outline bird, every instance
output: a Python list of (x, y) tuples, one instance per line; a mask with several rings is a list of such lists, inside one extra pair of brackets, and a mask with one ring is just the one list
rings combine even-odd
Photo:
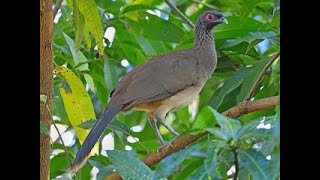
[(160, 148), (166, 145), (160, 133), (156, 123), (158, 122), (170, 131), (176, 138), (179, 134), (171, 126), (165, 122), (165, 118), (168, 112), (172, 112), (189, 104), (197, 97), (207, 81), (213, 73), (217, 65), (217, 56), (215, 46), (214, 37), (211, 31), (217, 25), (223, 23), (228, 23), (227, 19), (217, 10), (207, 10), (200, 15), (197, 19), (195, 30), (194, 44), (192, 48), (183, 50), (175, 51), (153, 57), (144, 63), (136, 67), (121, 79), (116, 87), (110, 94), (110, 100), (105, 110), (98, 121), (95, 124), (89, 133), (76, 155), (76, 157), (69, 170), (74, 173), (78, 171), (86, 162), (93, 147), (100, 137), (104, 130), (116, 115), (121, 112), (126, 112), (132, 110), (143, 111), (147, 113), (149, 122), (160, 144)]

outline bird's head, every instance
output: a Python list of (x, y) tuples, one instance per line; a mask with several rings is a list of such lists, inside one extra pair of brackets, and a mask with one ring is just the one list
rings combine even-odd
[(228, 23), (227, 19), (223, 17), (221, 13), (215, 10), (208, 10), (210, 11), (206, 11), (199, 16), (197, 22), (197, 26), (201, 26), (199, 27), (203, 28), (208, 31), (212, 30), (214, 26), (215, 26), (221, 23), (225, 23), (228, 24)]

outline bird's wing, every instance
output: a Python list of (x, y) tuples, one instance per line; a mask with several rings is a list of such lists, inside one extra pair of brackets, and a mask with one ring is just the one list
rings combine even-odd
[(176, 52), (170, 53), (152, 58), (151, 60), (133, 70), (126, 76), (121, 80), (112, 97), (113, 98), (117, 96), (119, 103), (132, 107), (139, 104), (167, 98), (184, 89), (196, 83), (198, 78), (197, 77), (197, 66), (198, 62), (191, 52), (187, 51)]

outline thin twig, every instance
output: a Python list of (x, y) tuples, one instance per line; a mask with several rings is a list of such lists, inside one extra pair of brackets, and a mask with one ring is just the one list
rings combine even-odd
[(268, 69), (276, 59), (280, 56), (280, 52), (277, 52), (274, 56), (270, 58), (269, 62), (267, 63), (260, 73), (258, 77), (251, 88), (245, 99), (248, 100), (252, 97), (260, 82)]
[[(208, 134), (208, 132), (204, 132), (196, 135), (188, 135), (182, 136), (178, 138), (170, 144), (164, 147), (158, 152), (154, 152), (150, 154), (147, 155), (143, 160), (144, 163), (149, 166), (159, 163), (161, 160), (170, 155), (182, 149), (183, 149), (192, 143), (203, 137)], [(236, 118), (242, 115), (261, 110), (275, 108), (279, 99), (279, 96), (272, 96), (274, 97), (270, 97), (262, 99), (251, 101), (244, 101), (226, 111), (222, 113), (224, 115), (232, 118)], [(118, 172), (114, 172), (106, 178), (112, 180), (117, 180), (121, 179), (121, 178)]]
[(235, 170), (233, 179), (236, 180), (237, 180), (238, 175), (239, 171), (238, 156), (238, 155), (235, 148), (233, 149), (232, 150), (232, 151), (234, 155), (235, 161), (234, 160), (235, 166)]
[[(61, 141), (63, 145), (64, 150), (66, 154), (67, 158), (68, 161), (70, 166), (72, 165), (72, 163), (68, 152), (66, 148), (66, 146), (62, 138), (62, 136), (60, 132), (59, 131), (58, 127), (57, 127), (55, 122), (54, 121), (52, 117), (52, 114), (50, 109), (48, 105), (46, 105), (48, 104), (44, 102), (44, 104), (51, 118), (50, 118), (52, 122), (52, 123), (54, 126), (58, 134), (59, 138)], [(74, 179), (77, 180), (77, 178), (78, 177), (74, 176)]]
[(52, 114), (47, 104), (45, 102), (45, 106), (50, 115), (51, 119), (52, 122), (58, 134), (59, 138), (61, 141), (63, 145), (63, 147), (66, 153), (66, 155), (70, 165), (70, 167), (72, 163), (70, 157), (68, 153), (64, 142), (58, 128), (55, 123), (53, 119), (52, 118)]
[(57, 13), (61, 6), (63, 0), (57, 0), (57, 1), (54, 7), (53, 12), (53, 19), (55, 19)]
[(207, 3), (197, 0), (193, 0), (193, 2), (204, 5), (205, 6), (211, 9), (217, 9), (217, 7)]
[(165, 1), (172, 10), (187, 23), (190, 27), (194, 28), (195, 26), (185, 15), (168, 0), (165, 0)]

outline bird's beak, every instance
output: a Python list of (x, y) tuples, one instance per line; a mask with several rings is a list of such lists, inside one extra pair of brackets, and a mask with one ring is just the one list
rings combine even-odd
[(226, 18), (222, 17), (221, 16), (220, 21), (226, 24), (228, 24), (228, 20)]

